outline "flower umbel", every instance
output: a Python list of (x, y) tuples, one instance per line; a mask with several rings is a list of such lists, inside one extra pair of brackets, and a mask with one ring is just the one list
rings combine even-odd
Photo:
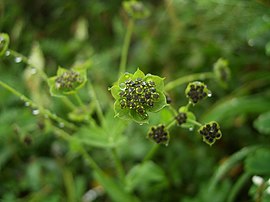
[(169, 133), (166, 129), (164, 125), (159, 125), (161, 126), (153, 127), (151, 128), (148, 134), (148, 138), (152, 140), (158, 144), (163, 144), (167, 145), (169, 141), (170, 138)]
[(178, 125), (183, 125), (181, 124), (186, 123), (187, 119), (187, 114), (183, 112), (179, 112), (177, 116), (175, 118), (177, 122)]
[(203, 137), (203, 141), (210, 145), (214, 144), (216, 140), (220, 139), (222, 136), (222, 135), (219, 124), (217, 122), (213, 121), (212, 121), (200, 127), (198, 131), (202, 136)]
[(86, 69), (81, 69), (79, 68), (70, 70), (59, 67), (57, 73), (57, 75), (48, 79), (48, 82), (50, 87), (50, 91), (53, 96), (64, 96), (69, 94), (73, 94), (80, 88), (84, 85), (87, 79), (86, 74)]
[(124, 1), (123, 3), (123, 7), (125, 11), (126, 11), (129, 16), (135, 19), (142, 19), (147, 18), (150, 14), (149, 10), (148, 10), (142, 2), (134, 0), (130, 0), (132, 1)]
[(148, 112), (156, 112), (163, 108), (166, 104), (166, 98), (163, 92), (164, 84), (162, 78), (149, 74), (145, 75), (142, 71), (138, 69), (134, 74), (127, 73), (123, 74), (115, 85), (110, 89), (113, 96), (116, 100), (114, 107), (115, 109), (116, 116), (126, 119), (132, 119), (140, 123), (144, 123), (148, 121)]
[(211, 91), (207, 89), (207, 86), (203, 83), (198, 81), (194, 81), (196, 82), (189, 83), (185, 91), (186, 96), (188, 97), (190, 102), (194, 104), (198, 103), (201, 99), (202, 100), (208, 96), (211, 96)]

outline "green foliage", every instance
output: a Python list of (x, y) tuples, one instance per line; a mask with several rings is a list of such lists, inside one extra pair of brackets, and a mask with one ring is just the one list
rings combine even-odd
[[(126, 1), (117, 0), (110, 2), (96, 0), (86, 1), (39, 1), (14, 0), (0, 2), (0, 158), (0, 201), (14, 202), (93, 201), (157, 201), (168, 202), (173, 201), (196, 202), (269, 201), (270, 194), (269, 177), (269, 113), (270, 87), (269, 56), (270, 50), (269, 39), (270, 15), (267, 0), (211, 1), (206, 0)], [(144, 103), (142, 98), (147, 98), (148, 102)], [(126, 89), (138, 94), (125, 92)], [(138, 86), (133, 86), (132, 82), (137, 82)]]

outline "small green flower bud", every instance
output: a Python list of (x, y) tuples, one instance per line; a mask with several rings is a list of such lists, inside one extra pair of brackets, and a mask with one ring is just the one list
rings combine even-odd
[(124, 1), (123, 3), (123, 7), (127, 14), (131, 17), (135, 19), (143, 19), (148, 17), (150, 13), (148, 9), (146, 8), (142, 2), (134, 0), (130, 0), (132, 1)]
[(3, 54), (4, 55), (8, 48), (9, 44), (9, 37), (8, 35), (4, 33), (0, 33), (0, 58)]
[(215, 77), (219, 84), (224, 87), (227, 87), (227, 84), (231, 77), (230, 67), (229, 69), (228, 65), (228, 61), (224, 59), (221, 58), (214, 64), (214, 68), (213, 69)]
[(148, 133), (148, 136), (147, 137), (152, 140), (158, 144), (163, 144), (167, 145), (169, 141), (170, 138), (169, 133), (166, 129), (164, 125), (159, 125), (161, 126), (153, 127), (152, 127)]
[(61, 76), (56, 77), (55, 84), (56, 89), (60, 90), (64, 90), (69, 91), (73, 90), (83, 82), (83, 79), (78, 72), (75, 72), (71, 70), (69, 70), (60, 75)]
[(179, 126), (183, 124), (184, 123), (186, 123), (187, 119), (187, 113), (183, 112), (179, 112), (177, 116), (175, 118), (177, 122), (177, 123)]
[(200, 127), (198, 131), (203, 138), (203, 141), (210, 145), (214, 144), (216, 140), (220, 139), (222, 136), (222, 135), (219, 124), (217, 122), (213, 121), (212, 121)]
[(185, 91), (186, 96), (188, 97), (190, 102), (194, 104), (198, 103), (201, 99), (202, 100), (208, 96), (210, 97), (211, 96), (211, 92), (204, 83), (198, 81), (194, 81), (196, 82), (189, 83)]

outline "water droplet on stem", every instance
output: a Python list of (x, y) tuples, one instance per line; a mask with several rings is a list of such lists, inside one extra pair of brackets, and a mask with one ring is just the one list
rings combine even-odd
[(22, 57), (15, 57), (14, 61), (16, 62), (14, 63), (20, 63), (22, 61)]
[(32, 111), (33, 116), (34, 115), (38, 115), (39, 114), (39, 110), (37, 109), (36, 109)]

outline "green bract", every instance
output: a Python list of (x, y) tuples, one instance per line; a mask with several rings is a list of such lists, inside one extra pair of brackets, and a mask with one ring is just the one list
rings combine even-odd
[(138, 1), (132, 0), (130, 1), (124, 1), (122, 5), (123, 5), (124, 10), (126, 11), (129, 16), (135, 19), (142, 19), (147, 18), (150, 14), (149, 10), (145, 7), (143, 3)]
[(119, 79), (110, 89), (113, 96), (116, 100), (114, 106), (115, 116), (125, 119), (132, 119), (139, 123), (147, 123), (149, 118), (147, 112), (156, 112), (160, 110), (167, 105), (165, 96), (163, 92), (164, 90), (164, 78), (149, 74), (145, 75), (142, 71), (138, 69), (134, 74), (126, 73), (122, 75)]
[(74, 68), (70, 70), (59, 67), (57, 71), (57, 75), (49, 78), (48, 83), (50, 87), (50, 92), (52, 96), (55, 96), (60, 97), (65, 96), (69, 94), (73, 94), (85, 84), (87, 80), (86, 69), (84, 68)]
[(5, 54), (6, 51), (8, 47), (9, 43), (9, 37), (8, 35), (4, 33), (0, 33), (0, 57)]

